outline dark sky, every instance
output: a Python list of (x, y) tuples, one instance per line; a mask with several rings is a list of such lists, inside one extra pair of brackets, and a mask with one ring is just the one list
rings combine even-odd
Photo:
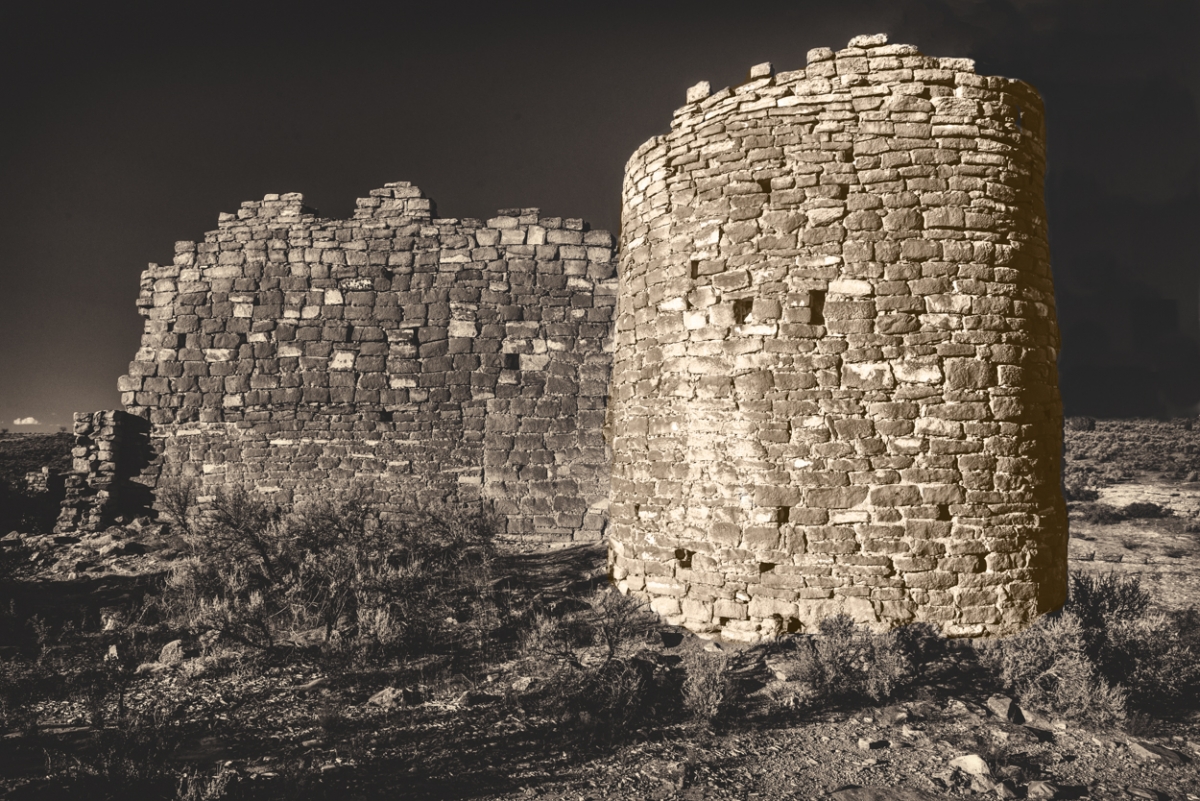
[[(148, 3), (5, 3), (0, 12), (0, 427), (48, 431), (70, 422), (71, 412), (120, 407), (116, 383), (138, 346), (141, 326), (134, 304), (145, 263), (170, 261), (176, 239), (200, 239), (222, 213), (269, 192), (301, 192), (324, 216), (347, 217), (357, 198), (390, 180), (412, 180), (436, 200), (440, 216), (488, 217), (501, 207), (532, 206), (617, 231), (623, 163), (640, 143), (666, 129), (688, 86), (709, 79), (714, 89), (741, 82), (749, 66), (769, 59), (780, 70), (800, 68), (812, 46), (844, 47), (853, 34), (887, 32), (892, 42), (917, 44), (928, 55), (974, 57), (979, 72), (1020, 78), (1034, 85), (1046, 100), (1049, 149), (1047, 192), (1063, 348), (1060, 358), (1061, 389), (1068, 414), (1159, 415), (1196, 410), (1200, 387), (1200, 0), (927, 0), (542, 4), (358, 3), (165, 2)], [(41, 426), (13, 426), (30, 416)]]

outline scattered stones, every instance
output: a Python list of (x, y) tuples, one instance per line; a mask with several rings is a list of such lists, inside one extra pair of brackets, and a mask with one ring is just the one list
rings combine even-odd
[(511, 683), (511, 688), (514, 692), (521, 693), (527, 692), (535, 685), (537, 680), (532, 677), (525, 676), (518, 678)]
[(140, 543), (129, 541), (111, 543), (100, 548), (98, 555), (102, 557), (137, 555), (146, 553), (146, 547)]
[(870, 787), (849, 787), (836, 790), (828, 796), (835, 801), (940, 801), (940, 797), (919, 791), (905, 789)]
[(318, 677), (304, 684), (293, 688), (295, 692), (303, 694), (325, 689), (329, 687), (331, 683), (329, 677)]
[(1005, 799), (1014, 799), (1020, 797), (1015, 783), (1012, 780), (1006, 779), (993, 784), (993, 791), (998, 798)]
[(1126, 789), (1126, 794), (1133, 798), (1142, 799), (1149, 801), (1170, 801), (1171, 796), (1164, 792), (1154, 789), (1137, 786), (1131, 786)]
[(1044, 780), (1035, 780), (1028, 783), (1026, 790), (1026, 797), (1029, 799), (1038, 799), (1044, 801), (1049, 801), (1060, 797), (1060, 788), (1052, 782)]
[(1157, 762), (1161, 761), (1172, 766), (1178, 766), (1187, 763), (1187, 758), (1181, 753), (1172, 749), (1149, 742), (1129, 739), (1127, 745), (1132, 755), (1140, 761)]
[(374, 694), (367, 702), (369, 705), (376, 706), (386, 709), (390, 709), (402, 706), (415, 706), (424, 702), (424, 694), (419, 688), (413, 687), (399, 688), (387, 687)]
[(174, 666), (180, 664), (188, 656), (182, 640), (174, 640), (164, 645), (159, 654), (158, 662), (170, 666)]
[(988, 776), (991, 772), (989, 767), (985, 761), (979, 755), (973, 754), (969, 754), (952, 759), (949, 763), (951, 767), (959, 769), (972, 776)]
[(1014, 700), (1005, 696), (993, 695), (987, 701), (987, 707), (998, 717), (1003, 720), (1014, 723), (1023, 723), (1025, 719), (1021, 709)]
[(969, 786), (972, 791), (978, 793), (988, 793), (993, 792), (996, 783), (986, 776), (976, 775), (972, 775), (970, 778)]

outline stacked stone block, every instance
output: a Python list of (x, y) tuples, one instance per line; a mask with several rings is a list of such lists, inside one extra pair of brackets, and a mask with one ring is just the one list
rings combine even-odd
[(622, 590), (644, 596), (667, 620), (706, 634), (753, 642), (786, 631), (807, 631), (837, 612), (878, 628), (925, 620), (953, 636), (1013, 633), (1066, 598), (1066, 512), (1060, 489), (1061, 409), (1055, 370), (1058, 346), (1043, 200), (1044, 135), (1039, 95), (1021, 81), (976, 75), (971, 60), (929, 57), (878, 35), (855, 38), (844, 50), (813, 49), (803, 69), (775, 74), (769, 64), (756, 66), (744, 84), (711, 94), (706, 83), (692, 88), (667, 133), (639, 147), (628, 164), (623, 189), (620, 287), (611, 397), (614, 442), (610, 567)]
[(143, 511), (147, 499), (145, 489), (138, 480), (150, 457), (147, 421), (118, 409), (88, 413), (75, 413), (74, 420), (75, 445), (72, 450), (72, 471), (61, 477), (47, 475), (48, 489), (53, 489), (53, 484), (62, 483), (64, 496), (55, 528), (55, 532), (96, 531), (112, 525), (118, 517)]
[(147, 318), (141, 348), (119, 384), (127, 411), (150, 420), (158, 457), (147, 473), (147, 482), (198, 482), (204, 499), (220, 488), (242, 487), (295, 503), (365, 486), (387, 508), (409, 487), (423, 501), (455, 494), (491, 500), (507, 521), (507, 535), (533, 545), (599, 539), (607, 514), (608, 458), (602, 430), (611, 359), (610, 327), (617, 297), (612, 235), (588, 229), (583, 220), (541, 216), (537, 209), (508, 209), (489, 220), (437, 218), (432, 201), (410, 183), (398, 182), (370, 192), (350, 220), (319, 219), (298, 194), (268, 195), (228, 215), (200, 242), (177, 242), (172, 265), (151, 265), (143, 275), (138, 307)]

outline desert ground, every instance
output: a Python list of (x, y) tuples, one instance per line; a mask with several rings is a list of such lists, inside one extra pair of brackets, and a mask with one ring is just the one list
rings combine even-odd
[[(361, 614), (352, 632), (335, 615), (324, 629), (255, 618), (253, 603), (217, 608), (185, 590), (201, 576), (232, 583), (205, 570), (204, 533), (164, 520), (134, 519), (97, 534), (58, 537), (49, 531), (50, 515), (22, 485), (24, 473), (67, 460), (69, 436), (0, 436), (0, 476), (8, 518), (0, 540), (0, 787), (7, 798), (221, 798), (592, 799), (934, 799), (947, 798), (1200, 799), (1200, 680), (1186, 668), (1200, 657), (1200, 621), (1185, 611), (1200, 605), (1200, 425), (1192, 421), (1067, 420), (1064, 484), (1071, 511), (1070, 567), (1074, 574), (1124, 596), (1147, 622), (1127, 639), (1164, 664), (1185, 666), (1147, 680), (1154, 664), (1142, 664), (1122, 700), (1069, 687), (1007, 681), (994, 645), (915, 635), (830, 630), (748, 648), (708, 641), (664, 625), (609, 588), (602, 546), (580, 546), (547, 553), (507, 553), (475, 538), (456, 551), (413, 545), (380, 573), (437, 587), (402, 620), (384, 621), (367, 643)], [(1033, 658), (1048, 640), (1016, 639), (1003, 654)]]

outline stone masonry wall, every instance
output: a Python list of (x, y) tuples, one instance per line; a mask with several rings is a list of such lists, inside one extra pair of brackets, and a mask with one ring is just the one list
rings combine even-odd
[(457, 494), (491, 500), (507, 520), (508, 536), (533, 545), (599, 539), (606, 518), (609, 460), (602, 430), (611, 359), (610, 333), (616, 289), (612, 236), (574, 219), (541, 217), (536, 209), (503, 210), (490, 221), (436, 218), (431, 201), (409, 183), (391, 183), (363, 198), (351, 220), (319, 219), (298, 194), (270, 195), (222, 218), (202, 242), (177, 242), (173, 265), (150, 265), (143, 275), (139, 309), (147, 317), (141, 348), (119, 385), (127, 411), (150, 420), (157, 458), (143, 476), (144, 482), (198, 481), (203, 497), (222, 487), (240, 487), (296, 503), (364, 485), (385, 505), (398, 499), (398, 487), (415, 487), (421, 499)]
[(1066, 514), (1060, 488), (1061, 416), (1056, 370), (1058, 344), (1043, 201), (1044, 139), (1041, 98), (1021, 81), (976, 75), (969, 59), (931, 58), (879, 35), (856, 37), (844, 50), (813, 49), (804, 68), (774, 75), (769, 63), (752, 68), (748, 82), (710, 95), (707, 83), (692, 88), (666, 134), (650, 140), (631, 157), (624, 181), (619, 301), (610, 411), (615, 435), (609, 561), (622, 590), (647, 597), (667, 621), (749, 642), (787, 630), (811, 630), (825, 617), (842, 612), (877, 627), (927, 620), (951, 636), (1013, 633), (1066, 598)]
[(75, 445), (72, 450), (72, 471), (57, 479), (63, 483), (63, 499), (54, 530), (59, 533), (100, 530), (112, 524), (121, 515), (132, 515), (144, 510), (149, 500), (147, 488), (137, 480), (152, 456), (149, 445), (149, 426), (146, 420), (119, 410), (74, 414)]

